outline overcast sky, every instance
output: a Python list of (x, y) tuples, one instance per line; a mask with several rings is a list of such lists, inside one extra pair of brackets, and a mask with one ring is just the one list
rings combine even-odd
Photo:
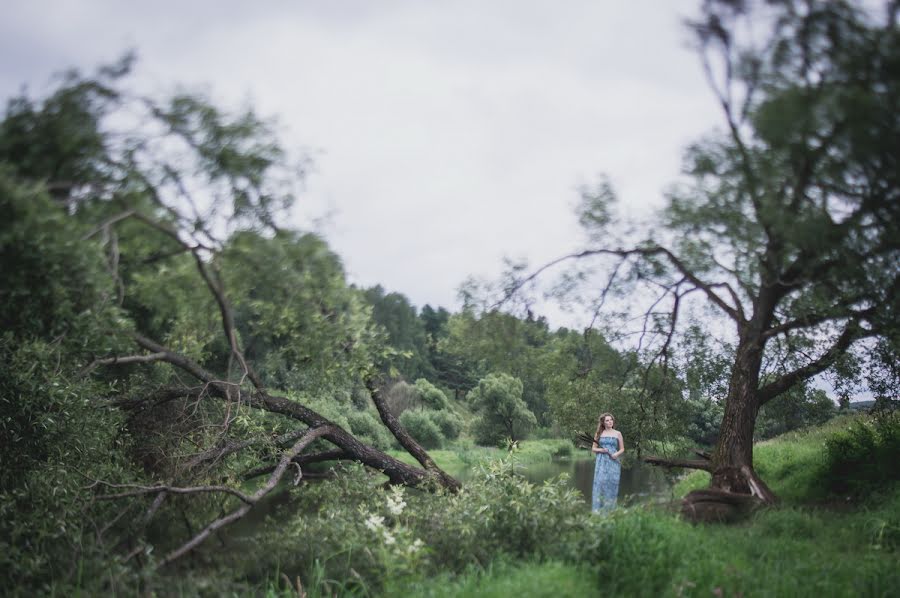
[(180, 87), (204, 91), (228, 107), (250, 102), (263, 114), (277, 116), (284, 145), (310, 154), (315, 162), (293, 224), (320, 231), (343, 259), (351, 281), (366, 286), (378, 283), (407, 295), (413, 303), (458, 307), (457, 289), (466, 276), (497, 277), (504, 255), (538, 264), (575, 248), (580, 238), (573, 211), (579, 185), (609, 174), (629, 214), (647, 213), (662, 202), (662, 189), (677, 176), (683, 147), (718, 123), (717, 112), (681, 22), (699, 2), (674, 0), (466, 1), (223, 1), (20, 0), (5, 3), (0, 28), (0, 93), (5, 99), (27, 85), (31, 94), (46, 92), (51, 75), (72, 65), (88, 70), (133, 48), (140, 56), (135, 80), (142, 91), (164, 94)]

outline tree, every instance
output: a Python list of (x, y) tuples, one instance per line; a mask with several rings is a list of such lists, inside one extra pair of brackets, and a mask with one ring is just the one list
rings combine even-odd
[[(22, 405), (18, 419), (28, 426), (54, 427), (77, 407), (79, 429), (105, 425), (111, 410), (120, 415), (117, 429), (97, 431), (97, 436), (134, 439), (131, 451), (146, 473), (131, 480), (111, 479), (101, 467), (78, 468), (80, 485), (73, 490), (91, 506), (98, 501), (147, 501), (145, 517), (120, 523), (128, 541), (112, 544), (136, 555), (147, 541), (146, 526), (178, 496), (221, 497), (217, 508), (197, 508), (201, 525), (185, 539), (173, 538), (159, 564), (174, 562), (251, 509), (289, 472), (313, 462), (352, 460), (386, 474), (391, 483), (458, 488), (386, 409), (373, 363), (383, 356), (383, 343), (359, 294), (348, 287), (338, 260), (318, 238), (281, 228), (276, 221), (293, 202), (295, 184), (302, 174), (279, 147), (270, 125), (249, 110), (230, 115), (197, 95), (180, 94), (161, 102), (123, 90), (123, 79), (132, 65), (129, 58), (88, 78), (72, 71), (48, 98), (11, 100), (0, 126), (0, 202), (9, 215), (23, 214), (22, 225), (0, 230), (1, 258), (11, 273), (0, 314), (10, 331), (0, 347), (3, 366), (22, 367), (22, 354), (9, 348), (28, 343), (46, 348), (41, 368), (20, 368), (3, 388), (2, 403)], [(385, 425), (422, 466), (410, 466), (365, 443), (318, 409), (342, 383), (367, 389)], [(10, 440), (28, 454), (18, 458), (30, 468), (46, 463), (65, 471), (67, 460), (48, 461), (52, 433), (22, 444), (15, 431)], [(58, 386), (59, 399), (22, 403), (17, 395)], [(269, 476), (251, 494), (226, 483), (261, 476)], [(116, 444), (109, 463), (125, 459), (125, 449)], [(9, 478), (15, 485), (27, 478), (27, 471)]]
[(386, 293), (382, 286), (378, 285), (365, 290), (365, 295), (372, 308), (372, 316), (375, 322), (384, 327), (388, 335), (388, 344), (398, 351), (386, 364), (388, 368), (392, 368), (409, 381), (422, 377), (433, 377), (434, 373), (428, 358), (427, 339), (425, 323), (417, 314), (415, 308), (404, 294), (396, 293)]
[[(900, 197), (898, 193), (900, 130), (897, 109), (900, 92), (900, 34), (897, 27), (898, 3), (887, 3), (884, 16), (869, 14), (847, 2), (814, 1), (744, 2), (706, 0), (699, 20), (690, 25), (711, 87), (721, 107), (725, 128), (690, 147), (685, 158), (685, 182), (672, 188), (655, 229), (636, 241), (616, 236), (615, 194), (607, 183), (584, 195), (581, 216), (593, 246), (557, 261), (595, 259), (607, 275), (595, 308), (608, 314), (613, 307), (632, 315), (640, 304), (644, 331), (639, 338), (666, 369), (675, 338), (681, 333), (686, 310), (708, 309), (725, 319), (706, 317), (706, 335), (730, 337), (734, 342), (721, 426), (711, 459), (677, 463), (712, 471), (712, 491), (692, 495), (687, 502), (696, 506), (711, 496), (717, 501), (774, 500), (774, 496), (753, 470), (753, 432), (760, 408), (797, 385), (831, 368), (843, 354), (880, 344), (896, 362), (900, 297)], [(760, 45), (752, 37), (762, 23), (772, 28)], [(516, 291), (540, 273), (541, 269), (510, 287)]]
[(477, 442), (488, 445), (494, 445), (506, 438), (517, 440), (523, 438), (530, 428), (536, 424), (536, 419), (522, 399), (523, 386), (520, 380), (508, 374), (491, 374), (480, 380), (477, 387), (470, 392), (469, 397), (475, 410), (479, 413), (479, 419), (475, 422), (474, 431)]
[(550, 338), (547, 322), (541, 318), (536, 319), (532, 317), (522, 318), (495, 310), (478, 314), (471, 308), (450, 317), (447, 325), (448, 335), (439, 345), (441, 351), (454, 357), (461, 362), (472, 362), (478, 375), (483, 376), (492, 372), (504, 372), (521, 380), (523, 384), (523, 397), (528, 407), (542, 423), (547, 423), (546, 379), (544, 363), (549, 355), (547, 348)]

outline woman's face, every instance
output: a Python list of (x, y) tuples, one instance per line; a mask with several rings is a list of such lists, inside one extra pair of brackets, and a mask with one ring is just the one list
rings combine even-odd
[(614, 419), (610, 416), (606, 416), (603, 420), (603, 424), (605, 429), (612, 429), (614, 426)]

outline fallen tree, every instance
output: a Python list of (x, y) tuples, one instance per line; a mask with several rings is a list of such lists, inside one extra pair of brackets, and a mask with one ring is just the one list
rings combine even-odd
[[(129, 561), (148, 551), (145, 531), (174, 498), (217, 497), (218, 517), (201, 508), (199, 532), (180, 503), (176, 510), (187, 526), (188, 537), (157, 562), (166, 565), (183, 558), (223, 528), (243, 518), (293, 472), (295, 484), (311, 477), (303, 470), (313, 463), (353, 461), (386, 476), (386, 483), (454, 491), (460, 487), (402, 427), (383, 401), (375, 364), (387, 350), (355, 291), (347, 285), (338, 259), (317, 237), (282, 228), (277, 222), (291, 204), (305, 164), (290, 164), (269, 125), (248, 110), (231, 116), (197, 95), (179, 94), (162, 103), (123, 90), (122, 82), (132, 66), (132, 58), (102, 69), (90, 78), (71, 72), (51, 95), (38, 102), (22, 97), (10, 103), (0, 131), (0, 176), (16, 191), (3, 201), (28, 214), (28, 194), (50, 192), (52, 219), (70, 219), (46, 236), (40, 215), (29, 215), (30, 244), (65, 243), (65, 252), (83, 255), (86, 275), (104, 289), (79, 309), (82, 317), (103, 313), (88, 347), (112, 347), (72, 366), (80, 383), (107, 390), (95, 409), (116, 409), (128, 415), (119, 435), (129, 437), (133, 460), (143, 466), (145, 477), (131, 482), (96, 478), (82, 472), (93, 501), (129, 501), (116, 517), (97, 526), (98, 543), (113, 527), (123, 531), (111, 544)], [(338, 421), (354, 404), (333, 397), (353, 393), (355, 402), (367, 401), (389, 432), (422, 466), (408, 465), (363, 440)], [(26, 312), (22, 317), (5, 307), (4, 318), (23, 329), (23, 341), (50, 333), (37, 327), (48, 314)], [(68, 296), (51, 285), (62, 285), (57, 263), (39, 264), (47, 272), (45, 313)], [(58, 340), (74, 333), (68, 313), (52, 330)], [(43, 274), (24, 272), (12, 297), (28, 297), (28, 278)], [(268, 476), (253, 492), (244, 490), (243, 482)], [(5, 256), (14, 261), (40, 254), (30, 250)], [(78, 238), (55, 239), (60, 230), (81, 232)], [(59, 358), (82, 360), (85, 355), (73, 352)], [(129, 518), (136, 508), (146, 507), (143, 517)], [(83, 280), (73, 278), (71, 295)], [(94, 273), (105, 268), (105, 283)], [(17, 248), (14, 237), (3, 246)]]

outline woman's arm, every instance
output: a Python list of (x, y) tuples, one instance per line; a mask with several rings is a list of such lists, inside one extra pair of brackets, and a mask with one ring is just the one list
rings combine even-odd
[(617, 459), (620, 455), (624, 453), (625, 448), (624, 447), (624, 442), (621, 433), (618, 433), (617, 436), (618, 446), (618, 450), (610, 455), (612, 458)]

